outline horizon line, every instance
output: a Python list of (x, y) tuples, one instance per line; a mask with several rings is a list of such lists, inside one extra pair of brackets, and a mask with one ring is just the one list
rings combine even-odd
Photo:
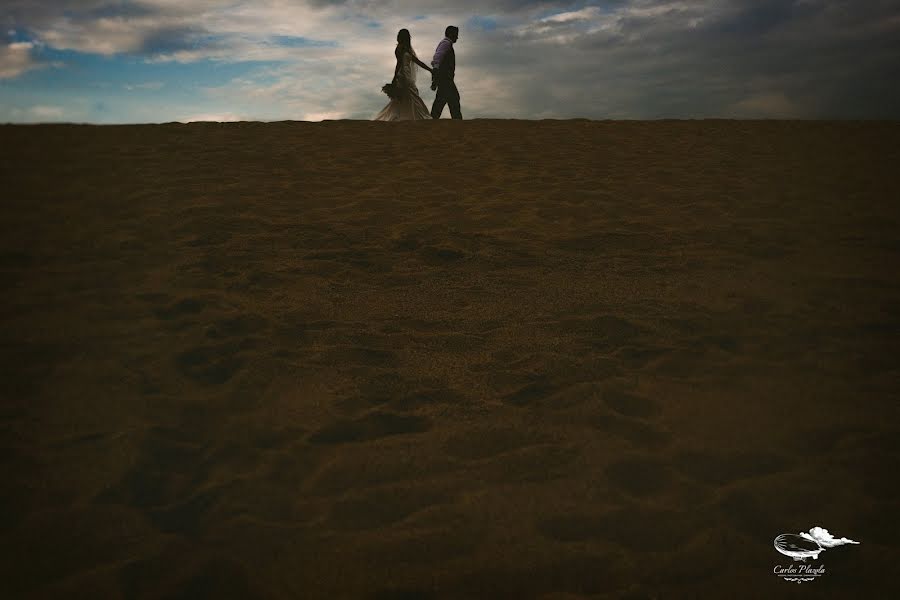
[[(841, 121), (888, 122), (900, 122), (900, 118), (854, 117), (756, 117), (752, 118), (732, 117), (681, 117), (629, 118), (606, 118), (596, 119), (584, 117), (549, 118), (529, 119), (525, 118), (477, 117), (458, 121), (512, 121), (533, 122), (556, 121), (619, 122), (678, 121), (696, 121), (791, 122), (795, 121), (812, 122)], [(218, 124), (222, 125), (239, 124), (327, 123), (344, 122), (397, 123), (413, 123), (418, 121), (412, 120), (390, 121), (377, 121), (370, 119), (326, 119), (314, 121), (291, 119), (269, 120), (230, 120), (224, 121), (206, 120), (143, 122), (129, 122), (103, 123), (83, 121), (55, 121), (1, 122), (0, 126), (45, 126), (49, 125), (112, 126), (167, 125)], [(457, 121), (449, 118), (443, 118), (436, 121)], [(421, 119), (427, 123), (436, 119)]]

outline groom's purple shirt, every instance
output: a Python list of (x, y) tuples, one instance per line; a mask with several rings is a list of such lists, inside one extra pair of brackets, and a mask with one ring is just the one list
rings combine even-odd
[(437, 68), (440, 64), (441, 61), (447, 52), (451, 47), (453, 43), (449, 38), (445, 37), (439, 44), (436, 49), (431, 65), (433, 68)]

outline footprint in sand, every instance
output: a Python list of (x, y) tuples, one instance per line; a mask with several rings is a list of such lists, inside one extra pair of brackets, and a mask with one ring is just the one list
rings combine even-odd
[(174, 361), (179, 372), (199, 383), (206, 385), (216, 385), (225, 383), (233, 377), (243, 365), (244, 361), (238, 354), (243, 347), (241, 342), (231, 342), (216, 346), (200, 346), (189, 349), (176, 355)]
[(357, 419), (341, 419), (322, 428), (309, 437), (309, 441), (314, 444), (337, 444), (366, 441), (388, 436), (424, 432), (431, 428), (430, 420), (416, 415), (404, 415), (381, 411), (371, 413)]
[(467, 461), (483, 459), (528, 446), (532, 446), (551, 441), (547, 435), (529, 432), (514, 428), (502, 428), (500, 429), (483, 429), (469, 430), (452, 435), (444, 444), (444, 450), (449, 456)]
[(663, 491), (671, 485), (671, 477), (669, 469), (666, 464), (649, 457), (632, 457), (619, 460), (608, 466), (605, 472), (607, 479), (617, 487), (634, 496), (649, 496)]
[(611, 541), (629, 550), (641, 552), (663, 552), (674, 551), (684, 547), (705, 526), (699, 508), (687, 512), (643, 507), (639, 505), (633, 505), (598, 515), (582, 514), (566, 514), (539, 520), (536, 528), (543, 537), (562, 542), (579, 542), (591, 540)]
[(206, 328), (205, 333), (206, 337), (216, 339), (220, 339), (239, 336), (248, 336), (261, 333), (265, 331), (267, 327), (267, 320), (259, 315), (252, 313), (245, 313), (228, 318), (219, 320)]
[(658, 414), (659, 408), (656, 402), (648, 398), (643, 397), (616, 390), (607, 390), (603, 392), (603, 401), (610, 408), (616, 412), (626, 417), (643, 418), (648, 418)]
[(503, 402), (520, 407), (532, 405), (546, 398), (555, 394), (563, 388), (559, 385), (554, 383), (545, 377), (541, 376), (537, 380), (520, 387), (518, 390), (503, 397)]
[(694, 480), (713, 485), (721, 485), (744, 479), (763, 476), (780, 472), (790, 469), (793, 462), (786, 456), (764, 451), (760, 452), (754, 451), (726, 453), (711, 453), (699, 451), (686, 451), (678, 454), (673, 464), (676, 469), (684, 475)]
[(661, 427), (649, 424), (636, 419), (615, 415), (602, 415), (594, 418), (591, 422), (593, 426), (609, 434), (620, 436), (638, 446), (649, 448), (658, 448), (669, 444), (672, 437), (671, 433)]
[(426, 246), (418, 252), (421, 259), (427, 264), (431, 266), (438, 266), (450, 264), (460, 261), (467, 256), (462, 252), (451, 248), (436, 247), (432, 246)]
[(198, 298), (185, 298), (177, 302), (166, 307), (157, 308), (154, 312), (158, 318), (165, 320), (171, 320), (185, 316), (199, 313), (210, 304), (208, 301)]
[(452, 502), (455, 496), (452, 491), (443, 489), (417, 489), (407, 485), (369, 490), (350, 498), (336, 501), (329, 512), (328, 524), (331, 528), (342, 530), (356, 530), (377, 528), (393, 524), (417, 512), (433, 506)]

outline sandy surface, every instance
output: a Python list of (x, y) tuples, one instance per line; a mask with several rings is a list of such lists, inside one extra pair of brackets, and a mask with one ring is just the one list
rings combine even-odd
[[(900, 585), (892, 554), (898, 547), (900, 291), (900, 123), (689, 121), (623, 122), (448, 120), (383, 124), (359, 121), (116, 126), (0, 126), (2, 323), (0, 342), (2, 478), (0, 595), (4, 597), (183, 598), (458, 598), (886, 597)], [(818, 526), (861, 542), (823, 552), (824, 577), (801, 585), (780, 580), (772, 569), (793, 562), (773, 550), (773, 537)]]

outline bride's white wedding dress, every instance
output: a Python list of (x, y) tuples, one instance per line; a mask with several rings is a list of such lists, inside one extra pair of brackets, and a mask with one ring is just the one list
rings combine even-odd
[(399, 97), (393, 99), (374, 117), (374, 121), (422, 120), (431, 118), (430, 112), (421, 98), (415, 84), (417, 65), (413, 60), (413, 56), (408, 52), (404, 52), (401, 59), (401, 67), (395, 83), (402, 89)]

